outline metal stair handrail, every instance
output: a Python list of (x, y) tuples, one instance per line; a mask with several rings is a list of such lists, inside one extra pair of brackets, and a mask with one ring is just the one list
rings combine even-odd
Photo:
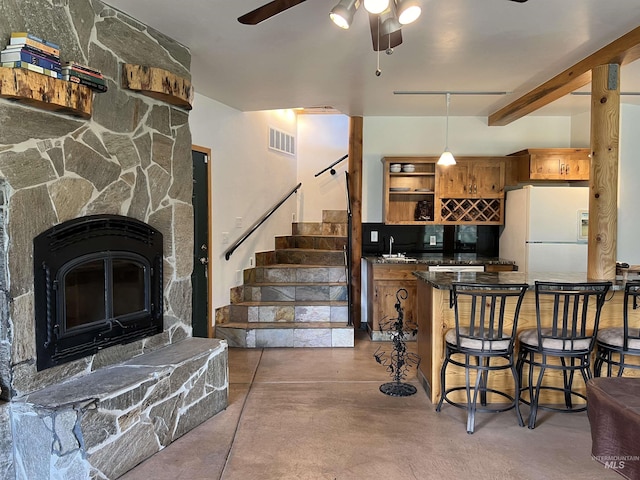
[(292, 195), (301, 187), (302, 183), (300, 182), (291, 190), (280, 199), (274, 206), (269, 209), (250, 227), (242, 234), (240, 238), (233, 243), (224, 253), (225, 259), (228, 260), (235, 250), (263, 223)]
[(351, 198), (349, 176), (349, 172), (345, 172), (346, 190), (347, 216), (347, 245), (345, 251), (345, 266), (347, 285), (347, 304), (348, 311), (347, 313), (348, 317), (347, 326), (353, 326), (352, 311), (352, 299), (351, 288), (352, 284), (351, 273), (351, 267), (352, 251), (351, 244), (352, 212)]
[(344, 160), (348, 157), (348, 153), (347, 153), (331, 164), (324, 169), (314, 175), (316, 177), (317, 177), (323, 173), (328, 170), (330, 170), (331, 175), (335, 175), (336, 171), (333, 167)]

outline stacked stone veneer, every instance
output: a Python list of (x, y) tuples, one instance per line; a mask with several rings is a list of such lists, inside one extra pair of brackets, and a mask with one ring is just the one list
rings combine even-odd
[[(108, 93), (95, 94), (92, 119), (84, 120), (0, 99), (0, 478), (114, 478), (188, 429), (226, 407), (226, 343), (205, 339), (188, 355), (184, 350), (191, 339), (191, 284), (193, 237), (191, 138), (187, 111), (119, 87), (121, 63), (155, 66), (190, 79), (190, 54), (187, 48), (96, 0), (0, 1), (0, 49), (7, 44), (11, 31), (27, 31), (59, 43), (63, 60), (73, 60), (101, 70), (108, 81)], [(37, 234), (65, 220), (93, 214), (120, 214), (146, 221), (164, 235), (164, 332), (144, 340), (103, 350), (97, 354), (40, 372), (36, 370), (32, 243)], [(57, 396), (69, 388), (70, 381), (78, 397)], [(125, 452), (122, 459), (112, 457), (115, 451)], [(117, 463), (117, 467), (104, 467), (109, 462)]]

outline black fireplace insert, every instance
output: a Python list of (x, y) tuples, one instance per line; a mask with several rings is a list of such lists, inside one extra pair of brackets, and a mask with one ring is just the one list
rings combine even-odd
[(128, 343), (163, 331), (163, 238), (160, 232), (144, 222), (128, 217), (113, 215), (93, 215), (67, 221), (39, 234), (34, 240), (34, 290), (35, 302), (37, 369), (42, 370), (93, 354), (104, 347)]

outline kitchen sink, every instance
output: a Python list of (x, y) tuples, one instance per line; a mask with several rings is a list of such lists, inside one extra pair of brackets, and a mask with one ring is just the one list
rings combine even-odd
[(410, 257), (406, 257), (404, 254), (398, 253), (400, 254), (383, 254), (382, 257), (385, 263), (416, 263), (418, 259)]

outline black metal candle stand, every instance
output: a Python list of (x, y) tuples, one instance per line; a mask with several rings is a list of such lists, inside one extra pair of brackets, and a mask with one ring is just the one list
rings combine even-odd
[(406, 344), (406, 335), (411, 332), (414, 336), (417, 332), (417, 325), (404, 321), (404, 309), (401, 302), (409, 297), (406, 289), (402, 288), (396, 292), (395, 309), (397, 313), (397, 317), (380, 323), (380, 331), (389, 333), (393, 347), (391, 352), (387, 354), (378, 347), (374, 353), (374, 357), (378, 363), (386, 367), (394, 381), (380, 385), (380, 391), (388, 396), (403, 397), (415, 394), (417, 390), (414, 385), (404, 382), (412, 365), (419, 366), (420, 358), (417, 354), (407, 351)]

